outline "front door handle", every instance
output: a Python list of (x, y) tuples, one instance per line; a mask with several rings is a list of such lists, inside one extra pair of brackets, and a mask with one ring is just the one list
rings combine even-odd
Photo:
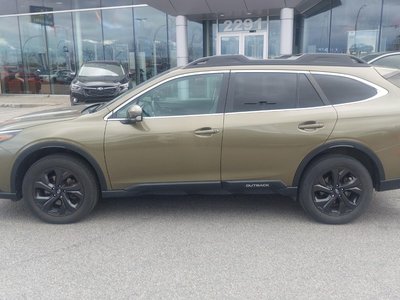
[(298, 128), (301, 130), (314, 130), (319, 129), (324, 127), (324, 125), (325, 124), (314, 121), (306, 121), (308, 122), (304, 122), (298, 125)]
[(200, 128), (194, 131), (195, 134), (198, 135), (211, 135), (219, 133), (220, 131), (219, 129), (215, 129), (210, 127), (202, 127), (204, 128)]

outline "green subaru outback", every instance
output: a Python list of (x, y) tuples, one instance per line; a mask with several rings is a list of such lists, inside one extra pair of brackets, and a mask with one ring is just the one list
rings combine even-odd
[(374, 189), (378, 191), (400, 188), (400, 72), (393, 69), (375, 68), (352, 56), (307, 54), (285, 59), (269, 60), (251, 60), (241, 56), (226, 56), (202, 58), (184, 67), (171, 70), (150, 80), (110, 102), (88, 106), (78, 106), (59, 111), (47, 111), (12, 119), (0, 125), (0, 198), (24, 199), (35, 214), (44, 221), (55, 223), (68, 223), (77, 221), (88, 215), (100, 198), (119, 197), (161, 193), (232, 194), (264, 194), (277, 193), (296, 198), (309, 216), (320, 222), (336, 224), (352, 221), (365, 210), (372, 197)]

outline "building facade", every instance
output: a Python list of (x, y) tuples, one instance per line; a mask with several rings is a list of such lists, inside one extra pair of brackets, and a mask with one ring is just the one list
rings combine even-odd
[(1, 94), (69, 94), (69, 75), (77, 71), (84, 62), (94, 60), (118, 60), (131, 75), (133, 82), (137, 84), (168, 69), (203, 56), (219, 54), (242, 54), (257, 58), (269, 58), (292, 53), (312, 53), (321, 52), (348, 53), (359, 56), (374, 52), (400, 50), (400, 1), (395, 0), (201, 0), (14, 0), (0, 0), (0, 60)]

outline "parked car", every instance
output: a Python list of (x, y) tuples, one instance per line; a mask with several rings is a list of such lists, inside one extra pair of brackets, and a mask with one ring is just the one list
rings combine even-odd
[(54, 70), (42, 69), (38, 69), (36, 72), (38, 77), (40, 78), (41, 82), (46, 83), (55, 83), (56, 81), (56, 71)]
[(131, 87), (131, 84), (129, 76), (124, 70), (124, 69), (120, 63), (112, 61), (93, 61), (83, 64), (82, 66), (71, 83), (70, 90), (70, 94), (71, 104), (74, 105), (86, 102), (93, 102), (108, 101), (125, 92)]
[(66, 69), (62, 69), (64, 70), (58, 70), (55, 74), (55, 82), (57, 83), (66, 84), (70, 84), (75, 76), (75, 74), (73, 71)]
[(373, 47), (372, 45), (368, 45), (361, 43), (357, 44), (353, 44), (349, 49), (350, 54), (371, 53), (369, 52), (372, 52), (374, 48)]
[(68, 223), (80, 220), (92, 210), (100, 197), (106, 198), (164, 193), (229, 194), (264, 194), (277, 193), (297, 199), (308, 215), (320, 222), (338, 224), (352, 221), (364, 212), (373, 196), (373, 189), (380, 191), (400, 188), (400, 97), (400, 71), (372, 67), (356, 57), (328, 54), (306, 54), (290, 59), (266, 60), (252, 60), (242, 56), (227, 56), (202, 58), (184, 67), (173, 69), (140, 85), (110, 102), (67, 108), (63, 111), (41, 112), (8, 121), (0, 128), (0, 198), (24, 199), (39, 218), (50, 223)]
[(400, 69), (400, 52), (378, 52), (380, 53), (375, 53), (362, 57), (362, 59), (366, 61), (368, 63), (376, 66), (392, 68), (396, 68)]

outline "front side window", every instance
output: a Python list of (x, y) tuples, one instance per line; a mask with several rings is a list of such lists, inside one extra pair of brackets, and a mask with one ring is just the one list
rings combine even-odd
[(377, 94), (377, 90), (371, 86), (354, 79), (342, 76), (333, 75), (317, 74), (313, 74), (313, 76), (316, 80), (318, 84), (327, 97), (331, 104), (340, 104), (354, 102), (369, 99)]
[(140, 96), (116, 112), (115, 117), (122, 118), (126, 117), (128, 108), (132, 105), (137, 104), (142, 107), (144, 116), (151, 117), (192, 115), (217, 113), (219, 106), (219, 99), (223, 77), (223, 74), (203, 74), (199, 75), (192, 75), (180, 78), (174, 79), (154, 88)]

